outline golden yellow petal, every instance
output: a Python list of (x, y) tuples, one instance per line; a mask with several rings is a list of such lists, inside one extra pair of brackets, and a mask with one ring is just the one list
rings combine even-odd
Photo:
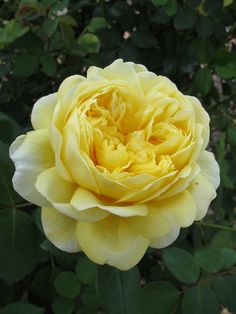
[(88, 257), (93, 261), (99, 264), (104, 264), (106, 263), (121, 270), (126, 270), (136, 265), (144, 255), (149, 243), (149, 240), (141, 236), (137, 233), (134, 230), (131, 223), (125, 218), (116, 217), (112, 215), (98, 222), (94, 223), (78, 222), (77, 232), (78, 240), (81, 248)]
[(190, 192), (186, 191), (178, 193), (174, 197), (159, 201), (153, 201), (148, 203), (149, 211), (148, 215), (141, 217), (134, 217), (130, 218), (134, 227), (137, 232), (150, 239), (160, 238), (168, 233), (172, 226), (182, 227), (186, 227), (192, 224), (196, 217), (197, 209), (194, 200)]
[(106, 211), (115, 215), (123, 217), (138, 216), (143, 216), (147, 214), (148, 210), (147, 211), (147, 206), (144, 204), (122, 205), (120, 206), (108, 200), (103, 199), (99, 199), (95, 194), (87, 190), (80, 187), (79, 187), (74, 194), (71, 203), (78, 211), (82, 211), (87, 210), (87, 209), (96, 207)]

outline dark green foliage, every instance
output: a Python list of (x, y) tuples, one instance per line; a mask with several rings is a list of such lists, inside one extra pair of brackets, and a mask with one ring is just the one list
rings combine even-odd
[(98, 289), (100, 296), (104, 303), (105, 308), (108, 313), (121, 314), (140, 314), (140, 300), (141, 294), (139, 270), (135, 267), (127, 271), (123, 271), (123, 272), (109, 266), (103, 266), (98, 269), (98, 274), (97, 281)]
[[(236, 313), (235, 293), (236, 281), (236, 233), (231, 230), (235, 227), (236, 145), (236, 52), (235, 38), (236, 1), (210, 0), (134, 0), (130, 1), (54, 0), (15, 0), (1, 1), (0, 12), (0, 199), (0, 314), (39, 314), (44, 313), (67, 314), (206, 314), (218, 314), (225, 308), (232, 313)], [(65, 77), (75, 74), (84, 74), (89, 65), (105, 66), (120, 57), (125, 60), (143, 64), (154, 73), (168, 76), (182, 92), (199, 98), (211, 117), (211, 139), (209, 149), (215, 153), (221, 169), (221, 185), (217, 192), (217, 197), (203, 223), (196, 223), (191, 227), (182, 231), (174, 247), (157, 250), (150, 249), (137, 267), (126, 272), (122, 272), (107, 266), (97, 266), (81, 253), (73, 254), (62, 252), (45, 239), (40, 220), (40, 209), (22, 199), (13, 189), (12, 182), (14, 168), (9, 156), (9, 146), (16, 136), (30, 130), (30, 112), (35, 101), (42, 96), (54, 92)], [(218, 231), (217, 226), (227, 229)]]

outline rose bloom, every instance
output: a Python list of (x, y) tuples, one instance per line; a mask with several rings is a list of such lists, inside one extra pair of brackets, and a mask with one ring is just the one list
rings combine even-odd
[(210, 203), (216, 196), (216, 189), (219, 184), (219, 168), (212, 153), (205, 150), (209, 140), (209, 116), (196, 98), (183, 95), (169, 79), (150, 72), (142, 65), (126, 62), (119, 59), (104, 69), (92, 66), (87, 70), (87, 77), (76, 75), (69, 77), (62, 82), (57, 93), (40, 98), (34, 105), (31, 118), (34, 130), (18, 137), (11, 146), (10, 155), (15, 164), (15, 172), (13, 182), (15, 190), (27, 200), (42, 207), (42, 223), (45, 234), (54, 245), (64, 251), (71, 252), (83, 251), (90, 259), (99, 264), (107, 263), (122, 270), (128, 269), (138, 263), (145, 253), (148, 247), (162, 248), (171, 244), (177, 237), (181, 228), (189, 226), (196, 220), (200, 220), (205, 216)]

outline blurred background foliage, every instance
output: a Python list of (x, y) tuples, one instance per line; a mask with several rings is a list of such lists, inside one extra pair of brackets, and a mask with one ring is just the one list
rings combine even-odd
[[(217, 314), (236, 313), (236, 237), (235, 228), (236, 142), (236, 0), (130, 0), (124, 1), (56, 0), (6, 0), (1, 2), (0, 11), (0, 209), (0, 314), (39, 314), (44, 313), (67, 314), (94, 314), (98, 313), (115, 314)], [(11, 183), (14, 167), (8, 156), (9, 145), (17, 135), (30, 129), (30, 113), (35, 100), (56, 90), (63, 79), (72, 74), (84, 74), (89, 65), (105, 66), (117, 58), (144, 64), (150, 71), (168, 76), (183, 93), (198, 96), (211, 117), (211, 141), (209, 149), (214, 151), (221, 168), (221, 184), (218, 195), (203, 223), (197, 223), (183, 231), (173, 246), (162, 250), (149, 250), (138, 266), (124, 273), (107, 266), (98, 267), (82, 254), (68, 254), (60, 251), (44, 238), (40, 221), (40, 209), (28, 203), (15, 193)]]

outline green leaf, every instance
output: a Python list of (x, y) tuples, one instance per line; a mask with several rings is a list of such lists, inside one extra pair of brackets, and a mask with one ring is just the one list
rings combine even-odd
[(221, 170), (220, 174), (221, 180), (223, 184), (226, 188), (232, 189), (234, 186), (234, 184), (230, 176), (230, 170), (231, 172), (230, 166), (227, 159), (225, 157), (226, 136), (226, 135), (223, 131), (220, 135), (219, 142), (217, 146), (217, 152), (219, 165)]
[(192, 255), (189, 254), (189, 253), (182, 249), (174, 247), (170, 248), (168, 248), (164, 250), (163, 259), (165, 265), (172, 275), (177, 279), (182, 282), (188, 283), (192, 283), (196, 281), (198, 279), (199, 275), (199, 268)]
[(60, 15), (62, 16), (58, 16), (57, 19), (59, 23), (71, 26), (77, 26), (77, 22), (72, 16), (68, 15)]
[(164, 10), (168, 16), (174, 16), (176, 14), (178, 5), (177, 2), (177, 0), (172, 0), (170, 1), (164, 6)]
[(236, 300), (235, 295), (236, 279), (236, 275), (231, 275), (227, 276), (221, 277), (216, 278), (216, 279), (213, 285), (213, 290), (215, 293), (221, 305), (229, 310), (230, 312), (235, 313), (236, 311)]
[(7, 144), (11, 144), (12, 142), (20, 132), (20, 128), (18, 124), (10, 117), (7, 115), (1, 112), (0, 113), (0, 141), (1, 141)]
[(179, 291), (173, 286), (166, 282), (154, 282), (146, 285), (142, 290), (142, 299), (141, 297), (142, 302), (141, 306), (142, 310), (142, 314), (169, 314), (174, 313), (175, 309), (177, 308), (180, 297)]
[(24, 25), (20, 22), (15, 20), (11, 20), (6, 24), (5, 28), (0, 31), (0, 48), (1, 46), (3, 47), (8, 45), (13, 42), (17, 39), (21, 37), (26, 33), (29, 31), (29, 27)]
[(221, 257), (219, 253), (210, 248), (202, 248), (198, 250), (194, 253), (197, 263), (198, 261), (199, 266), (208, 272), (212, 273), (216, 272), (221, 268), (222, 264)]
[(55, 32), (58, 26), (58, 20), (54, 18), (55, 19), (50, 19), (48, 18), (44, 20), (42, 26), (42, 30), (46, 36), (51, 37)]
[(205, 64), (210, 62), (212, 58), (212, 54), (214, 50), (214, 47), (211, 41), (204, 39), (197, 38), (193, 43), (193, 49), (199, 62)]
[(196, 15), (191, 11), (185, 8), (181, 7), (179, 7), (177, 13), (177, 14), (174, 21), (175, 26), (177, 30), (183, 30), (188, 29), (193, 27), (196, 21)]
[(220, 314), (220, 308), (217, 300), (216, 297), (212, 291), (209, 287), (199, 286), (195, 287), (193, 287), (188, 289), (183, 296), (182, 307), (183, 314)]
[(38, 251), (37, 230), (34, 224), (29, 216), (23, 212), (16, 209), (5, 209), (0, 211), (0, 278), (10, 283), (20, 280), (26, 275), (31, 272), (37, 263)]
[(2, 309), (0, 310), (0, 314), (41, 314), (45, 313), (45, 310), (42, 308), (29, 303), (17, 302), (18, 303), (13, 303), (8, 305)]
[(102, 17), (96, 17), (92, 18), (88, 26), (87, 27), (88, 31), (91, 32), (95, 32), (100, 29), (107, 28), (109, 25), (107, 21)]
[(228, 140), (231, 146), (232, 145), (235, 149), (236, 147), (236, 130), (235, 126), (231, 125), (229, 125), (227, 129), (227, 134)]
[(151, 0), (152, 3), (156, 6), (162, 6), (167, 4), (170, 0)]
[(203, 38), (209, 37), (214, 31), (214, 22), (208, 17), (203, 16), (199, 16), (196, 25), (196, 29), (199, 35)]
[(72, 300), (61, 297), (56, 297), (52, 304), (53, 313), (56, 314), (72, 314), (74, 309), (74, 301)]
[(21, 78), (23, 78), (31, 76), (36, 70), (38, 66), (38, 59), (35, 55), (25, 54), (21, 54), (16, 60), (13, 66), (13, 72), (14, 76)]
[(78, 39), (78, 44), (82, 46), (86, 51), (88, 53), (98, 53), (100, 49), (101, 44), (99, 39), (95, 34), (85, 33), (87, 34), (82, 34)]
[(231, 232), (230, 231), (220, 230), (214, 236), (211, 242), (211, 248), (215, 250), (220, 251), (225, 248), (234, 248), (236, 240), (236, 236)]
[(99, 309), (101, 302), (98, 296), (97, 295), (96, 290), (94, 285), (90, 285), (85, 287), (81, 296), (82, 301), (85, 306), (90, 309)]
[(119, 270), (109, 266), (100, 266), (98, 269), (97, 285), (100, 297), (101, 297), (104, 303), (105, 310), (110, 314), (140, 314), (140, 295), (141, 291), (140, 284), (140, 278), (139, 273), (137, 268), (135, 267), (127, 271), (119, 271)]
[(39, 59), (42, 66), (42, 71), (48, 76), (53, 76), (55, 74), (57, 67), (57, 65), (52, 56), (48, 53), (44, 53), (40, 55)]
[(77, 311), (76, 314), (97, 314), (97, 311), (89, 309), (89, 308), (84, 307), (80, 307)]
[(46, 302), (50, 301), (54, 294), (53, 280), (55, 276), (54, 272), (56, 271), (50, 266), (46, 266), (38, 271), (35, 276), (31, 283), (31, 292), (34, 296), (36, 298)]
[(193, 9), (197, 8), (200, 4), (201, 4), (202, 0), (188, 0), (186, 1), (188, 5), (188, 6), (192, 8)]
[(14, 208), (15, 204), (22, 200), (22, 199), (15, 191), (12, 184), (12, 177), (14, 173), (14, 166), (12, 161), (10, 160), (9, 155), (9, 146), (6, 144), (0, 141), (0, 205), (4, 205), (5, 207), (9, 207)]
[[(61, 31), (62, 37), (64, 41), (66, 47), (69, 48), (73, 45), (75, 40), (75, 36), (73, 28), (69, 25), (65, 24), (61, 24)], [(61, 40), (61, 38), (58, 39)]]
[(86, 257), (81, 257), (80, 259), (79, 257), (77, 264), (76, 263), (76, 268), (75, 270), (78, 277), (80, 279), (83, 284), (90, 284), (94, 282), (96, 277), (96, 273), (97, 265)]
[(68, 298), (72, 298), (72, 299), (78, 296), (80, 291), (81, 285), (79, 280), (75, 273), (69, 271), (65, 271), (58, 274), (54, 281), (54, 283), (55, 289), (60, 296)]
[(229, 62), (223, 65), (217, 65), (215, 66), (216, 74), (220, 77), (224, 79), (229, 79), (235, 76), (236, 76), (236, 62), (234, 61), (230, 62)]
[(55, 257), (57, 264), (62, 268), (66, 269), (70, 269), (74, 268), (76, 263), (78, 259), (78, 253), (68, 253), (60, 250), (56, 247), (49, 241), (46, 239), (41, 243), (40, 247), (44, 250), (48, 252)]
[(197, 91), (204, 95), (208, 94), (211, 89), (213, 84), (212, 77), (210, 70), (207, 68), (203, 68), (198, 71), (194, 79), (194, 87), (196, 90)]
[(213, 15), (215, 15), (216, 11), (222, 8), (223, 4), (223, 0), (205, 0), (204, 3), (204, 8), (206, 12), (207, 13)]
[(227, 248), (223, 248), (221, 251), (222, 264), (223, 268), (230, 268), (235, 265), (236, 265), (236, 254), (235, 250)]

